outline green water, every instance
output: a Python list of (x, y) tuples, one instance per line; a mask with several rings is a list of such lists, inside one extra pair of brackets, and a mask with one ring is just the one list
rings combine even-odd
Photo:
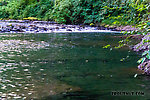
[[(134, 75), (139, 72), (136, 67), (137, 65), (136, 61), (138, 60), (136, 53), (130, 51), (127, 47), (119, 49), (104, 49), (103, 46), (110, 44), (114, 47), (120, 39), (115, 37), (118, 34), (92, 33), (66, 33), (56, 34), (49, 34), (1, 34), (0, 37), (0, 67), (0, 99), (4, 98), (9, 99), (21, 99), (29, 100), (31, 99), (38, 100), (99, 100), (150, 100), (150, 82), (149, 77), (145, 76), (138, 76), (134, 79)], [(139, 91), (144, 93), (144, 95), (129, 95), (113, 96), (111, 91), (125, 91), (130, 92), (132, 91), (137, 92)], [(119, 60), (123, 58), (123, 62)]]

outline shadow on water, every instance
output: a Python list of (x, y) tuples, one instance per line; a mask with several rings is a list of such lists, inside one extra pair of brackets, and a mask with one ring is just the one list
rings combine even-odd
[(99, 100), (97, 99), (101, 96), (98, 94), (94, 94), (87, 92), (85, 92), (81, 91), (83, 92), (79, 91), (75, 91), (77, 92), (71, 92), (64, 94), (66, 95), (61, 94), (63, 95), (59, 94), (59, 95), (48, 96), (41, 99), (46, 100), (59, 100), (57, 99), (62, 100)]
[[(120, 39), (112, 37), (120, 34), (87, 33), (81, 33), (57, 34), (53, 34), (1, 34), (1, 53), (2, 53), (0, 62), (1, 66), (1, 76), (0, 82), (1, 90), (0, 94), (1, 98), (14, 99), (20, 99), (51, 100), (128, 100), (145, 100), (149, 98), (149, 79), (144, 76), (139, 76), (136, 78), (133, 77), (137, 73), (142, 73), (136, 69), (137, 56), (134, 52), (130, 51), (127, 47), (119, 49), (104, 49), (103, 46), (110, 44), (115, 46)], [(146, 94), (144, 96), (138, 95), (127, 95), (113, 96), (112, 91), (120, 91), (132, 92), (142, 91)], [(11, 39), (11, 42), (7, 41)], [(7, 43), (9, 45), (4, 45)]]

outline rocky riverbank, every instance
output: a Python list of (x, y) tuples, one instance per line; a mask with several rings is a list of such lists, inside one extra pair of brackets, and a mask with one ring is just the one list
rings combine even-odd
[(105, 32), (120, 33), (122, 30), (127, 31), (135, 30), (129, 26), (117, 28), (105, 27), (101, 26), (95, 27), (96, 26), (80, 25), (70, 25), (58, 24), (54, 22), (44, 21), (38, 21), (22, 20), (0, 20), (0, 33), (61, 33), (65, 32), (63, 33), (70, 32)]

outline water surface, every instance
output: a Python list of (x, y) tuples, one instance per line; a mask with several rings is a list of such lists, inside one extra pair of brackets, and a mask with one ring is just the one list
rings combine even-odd
[[(93, 33), (51, 33), (49, 34), (0, 34), (0, 54), (1, 52), (0, 61), (0, 99), (4, 98), (9, 99), (19, 99), (52, 100), (128, 100), (146, 100), (150, 99), (149, 94), (150, 93), (149, 86), (150, 82), (148, 77), (144, 76), (139, 76), (134, 78), (135, 73), (141, 73), (136, 69), (137, 64), (136, 62), (138, 59), (136, 53), (130, 51), (127, 47), (119, 49), (106, 49), (102, 47), (110, 43), (114, 47), (120, 39), (113, 36), (119, 35), (117, 34)], [(132, 91), (137, 92), (139, 91), (144, 93), (144, 95), (122, 96), (111, 96), (112, 91), (126, 91), (130, 92)]]

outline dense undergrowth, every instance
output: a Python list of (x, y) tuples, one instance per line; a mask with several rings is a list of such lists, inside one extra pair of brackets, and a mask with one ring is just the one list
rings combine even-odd
[[(143, 52), (143, 56), (138, 62), (140, 63), (139, 68), (143, 70), (147, 73), (150, 73), (150, 34), (149, 36), (150, 28), (149, 30), (150, 24), (150, 1), (148, 0), (6, 0), (0, 0), (0, 18), (3, 19), (26, 19), (31, 18), (40, 20), (53, 21), (58, 22), (56, 23), (75, 24), (82, 24), (97, 25), (101, 25), (105, 26), (108, 25), (114, 27), (118, 26), (129, 25), (133, 26), (137, 28), (137, 30), (130, 33), (131, 34), (140, 34), (145, 35), (141, 42), (134, 47), (135, 51), (139, 51)], [(121, 46), (128, 44), (128, 42), (127, 42), (129, 38), (125, 39), (120, 42)]]
[(78, 24), (86, 24), (95, 23), (93, 24), (102, 23), (112, 25), (123, 25), (136, 24), (140, 21), (141, 21), (143, 17), (146, 18), (148, 14), (149, 5), (149, 1), (147, 0), (97, 0), (6, 0), (0, 0), (0, 18), (11, 19), (21, 19), (29, 17), (35, 17), (39, 19), (40, 20), (51, 20), (55, 21), (59, 23)]

